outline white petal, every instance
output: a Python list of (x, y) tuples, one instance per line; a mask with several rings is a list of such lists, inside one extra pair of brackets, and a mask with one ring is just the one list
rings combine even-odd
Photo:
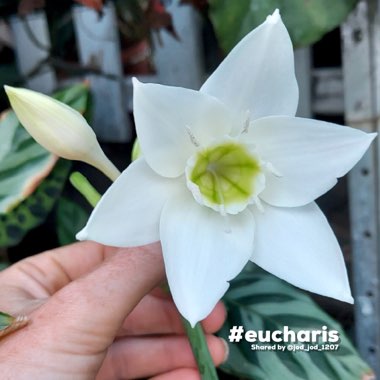
[(172, 295), (176, 305), (182, 315), (193, 325), (207, 316), (229, 287), (228, 281), (234, 278), (242, 269), (249, 259), (253, 252), (254, 222), (252, 213), (248, 210), (236, 215), (232, 215), (227, 218), (208, 208), (198, 205), (191, 197), (190, 193), (183, 196), (173, 198), (164, 206), (160, 224), (160, 232), (167, 277)]
[(254, 210), (256, 223), (255, 244), (254, 253), (251, 260), (269, 272), (294, 285), (309, 291), (341, 300), (346, 302), (353, 303), (344, 260), (338, 243), (325, 217), (316, 204), (312, 203), (306, 206), (295, 208), (279, 208), (264, 204), (264, 214)]
[(298, 105), (298, 89), (294, 69), (294, 60), (292, 44), (288, 33), (277, 11), (272, 15), (266, 21), (247, 35), (230, 53), (202, 87), (201, 91), (216, 97), (242, 114), (249, 110), (252, 119), (273, 115), (285, 115), (294, 116)]
[(207, 145), (211, 140), (229, 134), (234, 122), (224, 105), (217, 99), (197, 91), (176, 87), (165, 86), (156, 84), (143, 84), (134, 78), (134, 114), (137, 133), (143, 154), (150, 166), (159, 174), (169, 177), (175, 177), (184, 173), (186, 161), (193, 153), (198, 142), (201, 146)]
[(269, 174), (266, 177), (266, 188), (259, 196), (266, 201), (274, 206), (289, 207), (301, 206), (311, 202), (334, 186), (339, 178), (346, 174), (358, 161), (363, 155), (377, 134), (367, 134), (359, 130), (330, 123), (308, 119), (289, 117), (269, 117), (257, 120), (252, 125), (246, 138), (255, 144), (255, 150), (263, 160), (269, 162), (281, 176)]
[(93, 211), (85, 228), (76, 235), (79, 240), (92, 240), (107, 245), (124, 247), (144, 245), (159, 240), (159, 220), (163, 205), (182, 185), (185, 189), (185, 179), (169, 179), (158, 176), (146, 163), (144, 159), (140, 158), (131, 164), (105, 193)]

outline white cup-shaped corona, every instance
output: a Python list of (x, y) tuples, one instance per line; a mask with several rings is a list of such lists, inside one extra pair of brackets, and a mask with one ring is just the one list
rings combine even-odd
[(105, 155), (100, 146), (92, 129), (81, 114), (67, 105), (46, 95), (27, 89), (4, 86), (11, 105), (21, 123), (34, 139), (46, 149), (56, 155), (66, 159), (83, 161), (95, 167), (101, 171), (112, 180), (116, 179), (120, 173)]

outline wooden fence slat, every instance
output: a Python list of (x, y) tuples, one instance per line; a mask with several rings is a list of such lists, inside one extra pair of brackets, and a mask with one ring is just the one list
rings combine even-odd
[(344, 97), (342, 72), (341, 68), (316, 68), (312, 71), (313, 91), (312, 109), (314, 113), (326, 115), (344, 115)]
[(299, 88), (299, 102), (297, 112), (297, 116), (309, 118), (312, 117), (311, 99), (312, 95), (311, 80), (311, 52), (310, 48), (295, 49), (295, 71)]
[(56, 88), (56, 79), (55, 72), (48, 63), (41, 64), (49, 56), (50, 44), (50, 38), (46, 15), (43, 11), (27, 15), (23, 18), (16, 16), (11, 17), (10, 22), (13, 35), (18, 68), (21, 74), (27, 78), (26, 82), (26, 86), (34, 90), (46, 93), (50, 93)]
[(104, 142), (128, 142), (132, 136), (128, 113), (126, 96), (132, 94), (126, 94), (122, 72), (120, 48), (115, 11), (112, 4), (108, 3), (103, 9), (103, 14), (100, 18), (96, 11), (83, 6), (73, 6), (74, 23), (81, 65), (92, 67), (102, 72), (105, 76), (92, 74), (87, 76), (90, 82), (94, 104), (92, 125), (99, 139)]
[(168, 7), (168, 11), (172, 14), (174, 26), (179, 37), (179, 41), (165, 31), (160, 32), (161, 35), (153, 34), (154, 48), (154, 59), (157, 69), (157, 78), (159, 83), (195, 89), (199, 89), (203, 82), (204, 78), (204, 70), (200, 23), (200, 16), (193, 8), (188, 5), (179, 5), (178, 2), (173, 2)]
[[(376, 142), (349, 175), (349, 186), (352, 241), (353, 281), (355, 304), (356, 343), (360, 352), (376, 372), (380, 376), (380, 302), (379, 271), (380, 261), (378, 236), (379, 230), (379, 220), (378, 216), (379, 202), (378, 182), (379, 174), (378, 157), (376, 153)], [(369, 132), (377, 130), (376, 120), (379, 116), (376, 112), (376, 103), (380, 94), (380, 87), (374, 79), (374, 66), (379, 65), (374, 56), (374, 7), (374, 2), (362, 0), (342, 27), (343, 53), (343, 63), (346, 123), (353, 127)]]

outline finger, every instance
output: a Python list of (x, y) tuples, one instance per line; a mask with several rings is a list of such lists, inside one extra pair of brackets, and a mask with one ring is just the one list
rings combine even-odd
[(189, 368), (183, 368), (181, 369), (175, 370), (150, 378), (150, 380), (179, 380), (177, 379), (186, 380), (201, 380), (201, 378), (198, 370)]
[[(52, 296), (49, 301), (37, 310), (33, 315), (33, 322), (30, 328), (39, 325), (38, 320), (42, 319), (45, 325), (45, 329), (53, 329), (56, 343), (61, 340), (67, 344), (84, 344), (92, 352), (98, 352), (105, 349), (112, 343), (113, 339), (126, 317), (141, 299), (146, 294), (160, 282), (164, 275), (164, 268), (160, 245), (157, 243), (142, 247), (121, 249), (96, 269), (72, 282)], [(49, 315), (49, 320), (46, 319), (45, 315)], [(58, 330), (55, 326), (61, 326)]]
[[(134, 335), (169, 334), (184, 334), (183, 321), (175, 305), (171, 299), (158, 298), (149, 294), (139, 303), (125, 321), (122, 328), (118, 334), (119, 336)], [(224, 322), (226, 315), (226, 311), (222, 302), (219, 302), (211, 313), (202, 323), (204, 329), (206, 333), (213, 333), (219, 330)]]
[[(187, 337), (171, 336), (156, 338), (151, 337), (139, 338), (126, 338), (118, 340), (110, 347), (99, 374), (99, 379), (122, 378), (134, 378), (147, 377), (182, 368), (196, 368), (196, 363), (189, 343)], [(211, 356), (215, 365), (220, 365), (224, 360), (226, 356), (226, 346), (223, 340), (212, 335), (206, 337)]]
[(116, 250), (107, 248), (97, 243), (87, 241), (77, 243), (52, 250), (27, 258), (17, 263), (1, 273), (1, 282), (23, 291), (25, 298), (44, 298), (50, 296), (73, 280), (89, 272), (98, 266)]

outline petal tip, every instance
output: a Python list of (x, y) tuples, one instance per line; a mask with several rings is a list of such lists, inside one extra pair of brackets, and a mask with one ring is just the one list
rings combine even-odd
[(143, 84), (143, 83), (139, 81), (136, 77), (133, 77), (132, 79), (132, 83), (134, 88), (138, 87), (138, 86)]
[(378, 135), (378, 133), (376, 132), (371, 132), (373, 133), (369, 133), (369, 136), (372, 142)]
[(334, 298), (340, 301), (345, 302), (350, 304), (354, 304), (354, 299), (351, 294), (350, 290), (346, 290), (348, 291), (343, 291), (338, 294), (334, 295), (336, 296), (331, 296)]
[(345, 303), (346, 302), (350, 304), (354, 304), (354, 299), (351, 295), (347, 295), (342, 299)]
[(76, 239), (80, 241), (82, 241), (87, 240), (88, 236), (87, 231), (86, 233), (86, 228), (83, 229), (76, 234)]
[(267, 17), (266, 21), (271, 24), (276, 24), (281, 18), (280, 13), (278, 7), (273, 13), (272, 15), (267, 16)]
[(8, 85), (4, 85), (3, 87), (6, 92), (11, 91), (14, 89), (13, 87)]
[(21, 89), (7, 85), (4, 85), (3, 87), (6, 94), (7, 94), (8, 98), (9, 98), (18, 94), (16, 93)]

